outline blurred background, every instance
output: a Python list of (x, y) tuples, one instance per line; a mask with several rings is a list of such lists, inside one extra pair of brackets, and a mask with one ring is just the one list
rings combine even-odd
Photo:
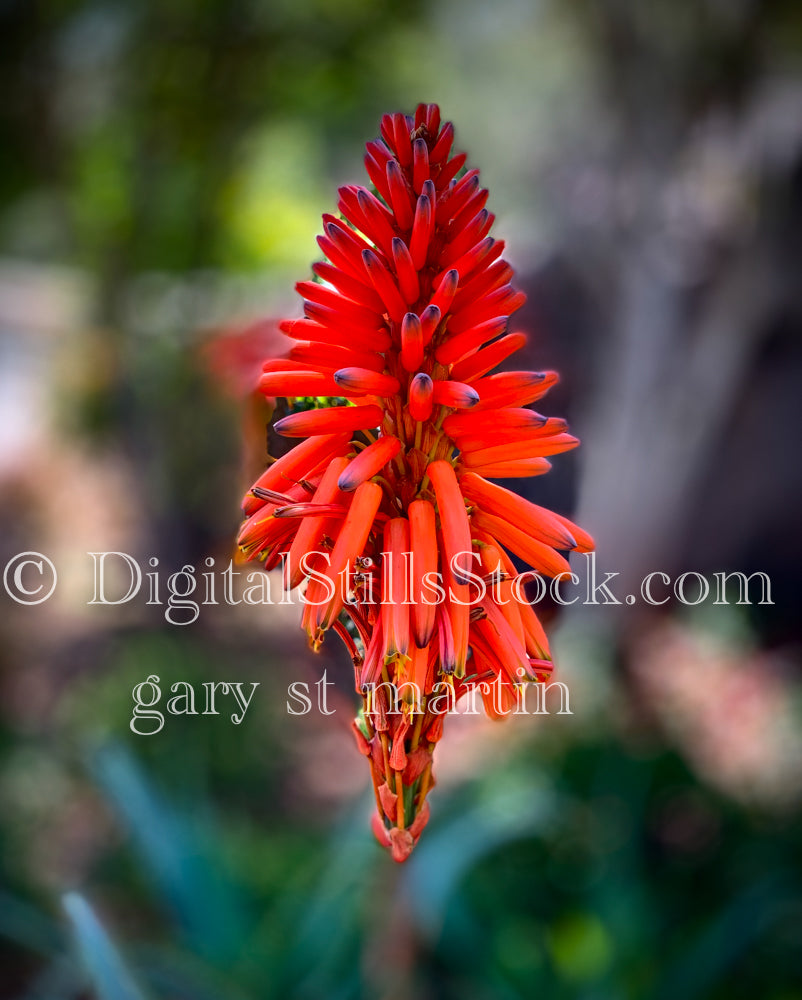
[[(58, 566), (59, 586), (48, 603), (23, 607), (0, 595), (0, 998), (17, 1000), (471, 998), (800, 1000), (802, 916), (800, 597), (802, 471), (795, 443), (802, 421), (802, 8), (792, 0), (416, 0), (402, 5), (376, 0), (2, 0), (0, 13), (0, 556), (41, 551)], [(464, 716), (447, 721), (429, 827), (408, 864), (396, 867), (370, 836), (368, 774), (350, 736), (350, 665), (333, 640), (316, 659), (305, 647), (297, 607), (209, 607), (188, 627), (170, 626), (160, 605), (91, 606), (91, 552), (122, 551), (165, 570), (229, 563), (242, 493), (264, 461), (268, 407), (248, 391), (260, 358), (277, 349), (272, 325), (252, 321), (298, 314), (293, 284), (310, 276), (322, 211), (333, 211), (338, 184), (365, 181), (361, 153), (384, 111), (412, 111), (418, 101), (438, 101), (491, 193), (490, 205), (528, 301), (515, 326), (531, 334), (524, 367), (557, 368), (564, 378), (542, 408), (569, 418), (584, 444), (530, 486), (530, 497), (574, 517), (598, 539), (600, 574), (618, 572), (617, 593), (634, 593), (645, 573), (767, 572), (773, 603), (738, 603), (737, 587), (726, 603), (602, 606), (545, 614), (573, 714), (493, 722)], [(169, 683), (260, 682), (242, 726), (223, 716), (171, 717), (156, 737), (131, 733), (132, 688), (152, 673)], [(331, 717), (287, 715), (286, 685), (319, 677), (338, 680)]]

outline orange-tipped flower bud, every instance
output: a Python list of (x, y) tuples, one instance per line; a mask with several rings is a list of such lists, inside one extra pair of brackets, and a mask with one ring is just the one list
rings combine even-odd
[(424, 349), (422, 327), (420, 319), (415, 313), (407, 313), (404, 317), (401, 327), (401, 363), (404, 369), (408, 372), (416, 371), (420, 366), (423, 359), (423, 353)]
[(366, 369), (355, 367), (341, 368), (333, 374), (333, 382), (347, 394), (352, 393), (381, 396), (393, 396), (399, 391), (400, 385), (396, 378)]
[(431, 415), (434, 403), (433, 392), (434, 384), (430, 376), (424, 373), (418, 373), (412, 380), (409, 387), (408, 404), (410, 415), (414, 421), (427, 421)]
[(401, 441), (396, 437), (389, 435), (380, 438), (363, 450), (352, 459), (345, 470), (341, 473), (338, 483), (340, 489), (345, 492), (350, 492), (354, 490), (361, 484), (379, 473), (402, 449)]
[(338, 391), (338, 387), (331, 375), (315, 372), (281, 370), (262, 374), (259, 380), (258, 387), (261, 392), (267, 396), (297, 397), (304, 396), (320, 396), (335, 395)]
[(467, 409), (476, 405), (480, 398), (476, 390), (467, 384), (453, 381), (439, 381), (434, 381), (433, 392), (433, 400), (435, 404), (457, 409)]

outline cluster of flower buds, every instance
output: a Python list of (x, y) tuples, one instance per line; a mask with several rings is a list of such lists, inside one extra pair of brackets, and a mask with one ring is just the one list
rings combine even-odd
[(541, 475), (551, 467), (547, 458), (577, 445), (562, 419), (546, 418), (531, 408), (557, 380), (555, 372), (492, 371), (525, 343), (524, 334), (506, 332), (509, 317), (525, 300), (510, 284), (514, 271), (503, 258), (504, 244), (488, 235), (494, 220), (476, 169), (463, 172), (466, 154), (452, 155), (453, 128), (432, 104), (419, 106), (414, 116), (384, 115), (380, 138), (367, 144), (365, 164), (374, 189), (349, 185), (339, 189), (339, 216), (325, 215), (319, 245), (327, 260), (312, 265), (317, 280), (298, 283), (305, 315), (280, 325), (293, 343), (284, 357), (266, 362), (259, 386), (266, 396), (339, 398), (346, 402), (292, 413), (274, 424), (278, 434), (303, 440), (268, 467), (246, 495), (239, 545), (246, 558), (261, 558), (269, 569), (282, 563), (288, 588), (305, 584), (303, 624), (315, 649), (329, 628), (340, 634), (354, 662), (356, 688), (364, 703), (354, 726), (357, 743), (370, 765), (377, 806), (373, 829), (398, 861), (407, 858), (427, 820), (433, 751), (442, 734), (444, 717), (465, 690), (479, 690), (489, 715), (504, 716), (525, 682), (545, 678), (552, 668), (546, 635), (524, 594), (512, 554), (546, 577), (570, 571), (563, 550), (589, 551), (593, 540), (570, 521), (528, 501), (490, 480)]

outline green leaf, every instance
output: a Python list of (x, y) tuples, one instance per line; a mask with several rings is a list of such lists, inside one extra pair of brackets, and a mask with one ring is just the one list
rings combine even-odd
[(144, 1000), (145, 995), (135, 983), (121, 955), (87, 901), (80, 894), (72, 892), (63, 896), (63, 906), (71, 923), (80, 956), (99, 1000)]

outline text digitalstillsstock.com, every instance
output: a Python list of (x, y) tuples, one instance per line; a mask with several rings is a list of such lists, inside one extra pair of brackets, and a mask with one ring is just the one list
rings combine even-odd
[[(614, 590), (619, 572), (599, 572), (595, 552), (575, 555), (583, 574), (569, 572), (549, 579), (532, 570), (511, 579), (511, 598), (501, 596), (501, 573), (487, 577), (475, 572), (477, 552), (456, 553), (450, 567), (457, 580), (471, 585), (467, 602), (450, 592), (447, 599), (477, 606), (489, 592), (498, 604), (510, 599), (535, 605), (549, 598), (559, 605), (605, 606), (642, 603), (656, 608), (673, 600), (684, 605), (772, 604), (770, 579), (766, 573), (716, 572), (707, 576), (692, 570), (673, 577), (662, 571), (647, 573), (634, 594), (619, 595)], [(167, 624), (187, 627), (199, 619), (203, 608), (224, 605), (287, 605), (308, 603), (304, 588), (288, 591), (261, 569), (244, 569), (231, 562), (221, 567), (209, 556), (200, 568), (188, 564), (171, 572), (164, 570), (155, 556), (141, 562), (128, 552), (87, 552), (87, 606), (119, 606), (137, 603), (159, 608)], [(3, 584), (6, 595), (20, 605), (42, 605), (56, 593), (59, 578), (55, 563), (43, 553), (28, 551), (13, 556), (4, 567)], [(392, 554), (382, 553), (381, 570), (385, 579), (380, 580), (371, 559), (362, 559), (357, 573), (345, 571), (337, 579), (345, 603), (352, 601), (353, 588), (358, 582), (360, 603), (379, 603), (382, 598), (412, 604), (409, 593), (395, 595), (389, 592), (393, 578)], [(316, 604), (327, 604), (335, 594), (335, 583), (324, 573), (331, 556), (326, 551), (304, 555), (300, 566), (307, 578), (321, 583), (324, 594)], [(447, 600), (443, 574), (431, 571), (422, 575), (421, 601), (435, 606)], [(413, 577), (412, 553), (401, 554), (408, 562), (408, 578)], [(287, 577), (286, 554), (282, 558), (282, 570)]]
[[(308, 603), (304, 588), (288, 592), (278, 579), (259, 569), (244, 569), (231, 562), (220, 568), (211, 556), (199, 568), (189, 565), (167, 573), (154, 556), (142, 564), (128, 552), (87, 552), (87, 580), (86, 605), (116, 607), (136, 603), (157, 609), (168, 625), (188, 626), (199, 620), (203, 608), (224, 605), (288, 605)], [(766, 573), (718, 572), (708, 577), (690, 570), (673, 579), (662, 570), (645, 575), (637, 593), (619, 597), (614, 591), (617, 572), (598, 573), (595, 552), (578, 556), (583, 575), (572, 572), (550, 579), (530, 570), (510, 580), (500, 570), (486, 577), (470, 570), (478, 553), (466, 552), (455, 555), (450, 569), (457, 580), (469, 584), (469, 599), (463, 602), (449, 587), (448, 600), (476, 606), (489, 592), (498, 604), (511, 600), (534, 605), (549, 597), (558, 605), (634, 605), (638, 600), (654, 608), (673, 600), (692, 607), (707, 601), (717, 604), (771, 604), (771, 582)], [(154, 735), (163, 729), (168, 716), (227, 716), (235, 726), (243, 722), (260, 682), (209, 681), (196, 684), (178, 680), (163, 690), (159, 676), (152, 674), (132, 689), (133, 711), (129, 728), (138, 735)], [(559, 714), (570, 714), (568, 687), (562, 682), (520, 684), (513, 709), (506, 708), (498, 680), (464, 685), (467, 695), (461, 703), (463, 714), (480, 714), (476, 697), (492, 698), (496, 715), (548, 715), (547, 693), (559, 692)], [(57, 591), (58, 575), (55, 563), (41, 552), (21, 552), (7, 561), (2, 575), (5, 594), (20, 605), (42, 605)], [(413, 604), (409, 593), (392, 594), (392, 554), (382, 553), (381, 580), (370, 559), (360, 559), (357, 573), (342, 573), (338, 580), (345, 603), (355, 600), (353, 587), (358, 587), (360, 603), (400, 602)], [(331, 683), (325, 674), (314, 684), (296, 680), (287, 687), (286, 711), (292, 715), (307, 715), (315, 704), (320, 714), (331, 715), (326, 692)], [(398, 689), (388, 681), (364, 693), (370, 698), (382, 695), (389, 711), (420, 711), (421, 695), (410, 682)], [(329, 564), (329, 552), (305, 556), (300, 565), (308, 579), (321, 582), (324, 596), (316, 604), (327, 604), (335, 595), (335, 584), (321, 569)], [(422, 579), (421, 602), (437, 606), (448, 598), (442, 573), (425, 573)], [(445, 679), (428, 695), (427, 708), (445, 713), (455, 707), (454, 685)], [(408, 561), (406, 577), (413, 579), (412, 553), (401, 554)], [(500, 585), (503, 577), (512, 585), (503, 592)]]

